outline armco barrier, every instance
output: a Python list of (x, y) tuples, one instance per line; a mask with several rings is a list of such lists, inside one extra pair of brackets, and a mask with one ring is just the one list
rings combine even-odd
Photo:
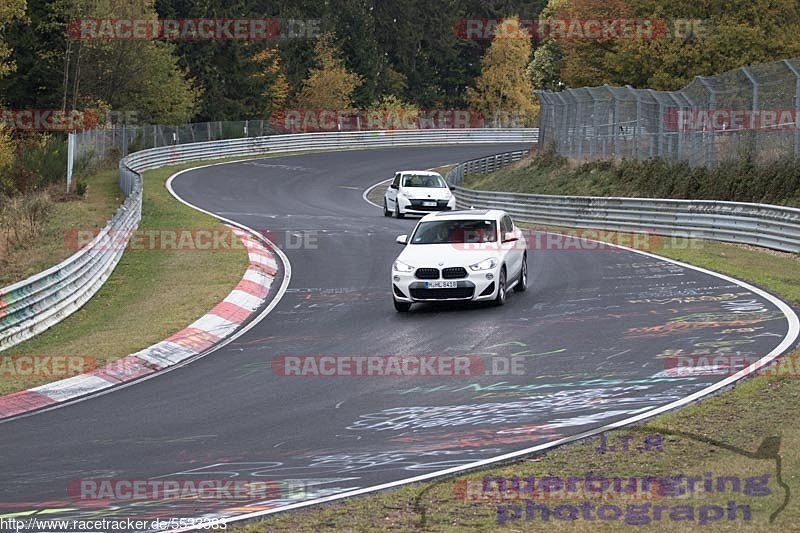
[[(99, 290), (119, 261), (123, 252), (120, 236), (128, 236), (137, 228), (141, 218), (142, 196), (141, 172), (167, 165), (207, 159), (285, 152), (358, 149), (423, 145), (445, 145), (495, 143), (537, 143), (538, 129), (451, 129), (447, 130), (397, 130), (299, 134), (248, 138), (187, 144), (143, 150), (120, 160), (119, 187), (128, 197), (107, 225), (89, 244), (61, 263), (41, 273), (0, 290), (0, 351), (15, 345), (47, 329), (75, 312)], [(103, 244), (112, 234), (114, 241), (113, 247)]]
[(472, 190), (457, 186), (465, 176), (499, 169), (521, 158), (522, 152), (509, 152), (459, 164), (448, 172), (447, 179), (453, 186), (459, 208), (497, 208), (505, 210), (516, 220), (530, 223), (623, 231), (638, 231), (670, 236), (714, 240), (753, 245), (788, 252), (800, 252), (800, 209), (763, 204), (698, 200), (563, 196), (512, 193)]
[(119, 246), (104, 245), (110, 238), (117, 239), (119, 235), (128, 235), (137, 228), (141, 217), (142, 195), (141, 181), (138, 175), (125, 171), (120, 174), (120, 183), (126, 182), (126, 199), (109, 222), (88, 245), (61, 263), (45, 271), (0, 290), (0, 350), (13, 346), (51, 327), (82, 307), (89, 298), (96, 293), (110, 275), (120, 259), (123, 252)]

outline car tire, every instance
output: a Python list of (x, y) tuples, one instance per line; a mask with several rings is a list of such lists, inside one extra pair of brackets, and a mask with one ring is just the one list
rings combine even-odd
[(396, 218), (399, 219), (401, 219), (405, 217), (405, 215), (400, 212), (399, 204), (400, 203), (396, 201), (394, 213)]
[(384, 197), (383, 206), (383, 215), (386, 217), (391, 217), (391, 213), (388, 209), (386, 200)]
[(517, 283), (514, 288), (515, 292), (522, 292), (526, 291), (527, 287), (528, 277), (527, 256), (523, 255), (522, 266), (519, 278)]
[(394, 299), (393, 298), (394, 306), (397, 312), (404, 313), (409, 311), (411, 307), (411, 303), (398, 301)]
[(498, 292), (493, 303), (497, 306), (501, 306), (505, 304), (506, 300), (507, 293), (506, 286), (506, 271), (504, 266), (501, 270), (500, 275), (498, 281)]

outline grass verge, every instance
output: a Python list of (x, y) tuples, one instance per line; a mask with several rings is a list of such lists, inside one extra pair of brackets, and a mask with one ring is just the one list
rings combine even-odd
[(87, 183), (87, 191), (84, 197), (77, 199), (70, 197), (68, 201), (55, 201), (49, 214), (45, 228), (30, 245), (11, 250), (3, 250), (0, 256), (0, 288), (24, 279), (53, 266), (76, 252), (68, 246), (65, 236), (70, 229), (96, 229), (104, 226), (124, 200), (117, 184), (118, 169), (105, 169), (81, 179)]
[[(210, 251), (127, 251), (106, 283), (83, 308), (49, 330), (0, 354), (0, 396), (68, 377), (80, 371), (58, 375), (23, 375), (2, 370), (14, 367), (3, 359), (21, 355), (54, 356), (84, 356), (92, 366), (101, 366), (159, 342), (199, 318), (226, 296), (240, 280), (248, 264), (247, 254), (241, 249)], [(50, 222), (47, 238), (31, 254), (37, 256), (25, 268), (19, 267), (20, 280), (50, 267), (71, 254), (65, 236), (70, 229), (102, 228), (123, 200), (117, 185), (117, 170), (107, 170), (87, 179), (88, 191), (86, 200), (56, 208), (56, 215)], [(215, 219), (175, 201), (164, 186), (167, 178), (178, 171), (210, 164), (311, 153), (300, 151), (234, 157), (192, 162), (144, 172), (143, 218), (139, 228), (144, 235), (147, 230), (182, 230), (223, 228)]]
[[(201, 316), (227, 296), (241, 278), (248, 265), (247, 254), (242, 248), (230, 250), (197, 251), (187, 250), (130, 250), (125, 253), (112, 275), (96, 295), (81, 309), (62, 322), (34, 338), (3, 352), (1, 357), (24, 355), (76, 355), (88, 357), (90, 362), (98, 366), (123, 357), (163, 340)], [(164, 186), (166, 179), (176, 171), (201, 165), (205, 162), (195, 162), (148, 171), (144, 175), (143, 215), (140, 230), (183, 230), (224, 228), (214, 218), (196, 211), (176, 201)], [(26, 375), (1, 374), (0, 379), (0, 396), (69, 376)], [(116, 170), (112, 179), (104, 175), (106, 185), (116, 187)], [(56, 241), (64, 242), (62, 232), (70, 226), (64, 225), (57, 232), (62, 234)]]
[[(511, 464), (437, 482), (417, 484), (365, 497), (277, 515), (261, 521), (232, 528), (239, 533), (270, 531), (493, 531), (501, 528), (516, 531), (613, 531), (637, 529), (648, 531), (687, 531), (696, 529), (702, 521), (716, 531), (798, 530), (800, 506), (792, 499), (800, 490), (800, 426), (792, 423), (800, 406), (800, 380), (797, 376), (800, 351), (786, 358), (780, 374), (759, 376), (739, 383), (735, 388), (676, 412), (661, 416), (643, 425), (607, 433), (607, 443), (618, 447), (615, 453), (599, 453), (600, 438), (594, 438)], [(588, 472), (626, 480), (633, 475), (640, 483), (647, 476), (669, 477), (680, 475), (705, 477), (709, 472), (713, 491), (707, 494), (699, 481), (693, 497), (673, 497), (638, 491), (639, 499), (616, 495), (615, 499), (600, 500), (597, 494), (569, 500), (530, 499), (530, 495), (515, 500), (513, 491), (501, 497), (500, 492), (481, 493), (484, 476), (524, 479), (532, 476), (537, 484), (543, 476), (556, 476), (565, 482), (569, 476), (585, 477)], [(796, 255), (775, 253), (748, 247), (713, 242), (676, 239), (666, 248), (657, 250), (658, 254), (724, 273), (756, 284), (800, 306), (800, 259)], [(529, 507), (534, 512), (528, 519), (528, 505), (547, 506), (552, 514), (559, 505), (574, 505), (578, 514), (571, 520), (571, 508), (562, 508), (563, 520), (552, 515), (544, 521), (541, 507)], [(749, 520), (740, 508), (732, 520), (727, 507), (731, 501), (750, 508)], [(660, 440), (661, 446), (644, 452), (634, 451), (645, 439)], [(606, 508), (605, 519), (598, 519), (597, 512), (602, 505), (616, 506), (622, 514), (614, 520), (614, 509)], [(631, 453), (622, 452), (622, 438), (630, 438)], [(720, 477), (728, 477), (721, 492), (716, 490)], [(732, 492), (735, 480), (740, 483), (739, 493)], [(767, 487), (769, 494), (759, 493), (758, 487)]]
[(758, 164), (748, 159), (723, 161), (716, 168), (691, 167), (687, 163), (653, 159), (641, 161), (635, 160), (576, 162), (550, 152), (537, 152), (497, 172), (466, 177), (462, 185), (467, 188), (509, 192), (560, 195), (607, 196), (719, 200), (765, 203), (800, 207), (800, 159), (787, 159)]

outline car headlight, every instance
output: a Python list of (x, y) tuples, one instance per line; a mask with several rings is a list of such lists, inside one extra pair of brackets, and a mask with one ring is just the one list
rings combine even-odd
[(394, 270), (398, 272), (404, 272), (408, 273), (413, 271), (415, 267), (411, 266), (398, 260), (394, 262)]
[(480, 262), (469, 266), (470, 269), (474, 271), (489, 270), (495, 268), (497, 265), (497, 259), (493, 258), (489, 258)]

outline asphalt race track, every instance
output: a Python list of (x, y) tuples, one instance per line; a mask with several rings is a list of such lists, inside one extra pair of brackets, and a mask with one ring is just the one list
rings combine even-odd
[[(365, 189), (402, 168), (427, 168), (518, 148), (514, 145), (413, 148), (307, 154), (214, 166), (184, 173), (173, 182), (174, 190), (186, 201), (270, 235), (290, 258), (291, 285), (267, 318), (233, 343), (187, 366), (107, 395), (0, 425), (0, 515), (8, 517), (36, 511), (43, 518), (139, 518), (234, 515), (417, 476), (536, 445), (625, 418), (683, 397), (723, 378), (703, 376), (669, 377), (665, 361), (673, 354), (722, 353), (767, 354), (782, 341), (788, 330), (787, 320), (774, 304), (738, 284), (658, 259), (621, 250), (529, 250), (529, 291), (511, 294), (505, 307), (416, 305), (408, 315), (394, 312), (389, 289), (390, 264), (400, 249), (393, 238), (410, 231), (417, 220), (387, 218), (361, 198)], [(494, 364), (516, 357), (524, 362), (524, 374), (423, 377), (289, 377), (273, 372), (272, 359), (282, 355), (474, 355)], [(281, 482), (271, 501), (76, 501), (68, 489), (80, 480), (234, 479)]]

